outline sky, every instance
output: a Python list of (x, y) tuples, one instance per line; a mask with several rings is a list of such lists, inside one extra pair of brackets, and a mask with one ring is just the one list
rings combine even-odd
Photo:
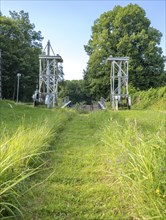
[(123, 7), (131, 3), (137, 4), (144, 9), (146, 13), (146, 17), (151, 21), (151, 26), (159, 30), (163, 35), (161, 42), (161, 46), (163, 50), (163, 55), (166, 55), (166, 0), (120, 0), (122, 1), (116, 0), (75, 0), (73, 1), (67, 0), (0, 0), (0, 9), (3, 15), (9, 16), (9, 12), (14, 10), (18, 12), (22, 10), (29, 13), (30, 22), (35, 24), (35, 30), (38, 31), (40, 30), (44, 39), (42, 43), (44, 49), (49, 39), (55, 54), (60, 54), (63, 59), (63, 68), (65, 76), (64, 77), (66, 80), (81, 79), (83, 78), (83, 70), (86, 69), (87, 63), (89, 58), (84, 49), (84, 45), (88, 44), (91, 34), (91, 28), (93, 25), (95, 20), (103, 13), (113, 9), (115, 5), (120, 5)]

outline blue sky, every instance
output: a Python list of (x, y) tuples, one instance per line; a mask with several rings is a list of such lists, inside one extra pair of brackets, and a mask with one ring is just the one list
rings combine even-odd
[(9, 16), (9, 10), (13, 11), (14, 10), (18, 12), (22, 10), (29, 13), (30, 21), (35, 24), (35, 29), (36, 31), (40, 30), (44, 38), (43, 43), (44, 48), (48, 40), (50, 41), (55, 53), (61, 55), (64, 61), (63, 66), (64, 67), (65, 79), (81, 79), (82, 77), (83, 69), (85, 69), (87, 64), (88, 58), (84, 49), (83, 45), (86, 45), (91, 35), (91, 27), (93, 24), (95, 19), (99, 18), (100, 15), (105, 12), (113, 9), (115, 5), (127, 6), (130, 3), (135, 3), (142, 7), (146, 11), (146, 15), (151, 22), (151, 26), (152, 26), (162, 32), (163, 35), (161, 43), (161, 46), (163, 50), (163, 54), (166, 55), (166, 0), (137, 0), (129, 1), (125, 0), (121, 1), (106, 0), (92, 0), (94, 1), (83, 0), (67, 1), (61, 0), (62, 1), (54, 0), (0, 0), (0, 8), (3, 14), (4, 15)]

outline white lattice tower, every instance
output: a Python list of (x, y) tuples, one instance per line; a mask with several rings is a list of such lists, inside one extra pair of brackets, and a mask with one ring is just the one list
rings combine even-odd
[(112, 109), (118, 109), (118, 104), (122, 98), (126, 98), (127, 101), (128, 97), (128, 65), (129, 57), (111, 57), (111, 56), (106, 60), (109, 62), (111, 62), (110, 83), (110, 100), (112, 105)]
[(60, 55), (55, 55), (50, 43), (50, 41), (48, 41), (48, 42), (42, 54), (43, 55), (39, 55), (39, 102), (43, 102), (44, 101), (48, 108), (50, 107), (54, 107), (57, 102), (58, 94), (58, 83), (62, 75), (62, 67), (58, 65), (63, 62), (63, 61)]

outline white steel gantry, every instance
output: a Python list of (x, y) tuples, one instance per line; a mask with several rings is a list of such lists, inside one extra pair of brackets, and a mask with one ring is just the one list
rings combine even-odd
[[(118, 108), (120, 105), (126, 105), (130, 110), (131, 103), (131, 99), (128, 93), (128, 65), (129, 57), (114, 57), (110, 56), (107, 60), (107, 62), (111, 62), (110, 82), (110, 90), (111, 88), (110, 96), (110, 100), (112, 107), (113, 111), (114, 109), (118, 110)], [(123, 104), (122, 104), (122, 100), (124, 101), (125, 99), (125, 103)]]
[(56, 106), (55, 105), (55, 103), (58, 104), (58, 99), (57, 101), (58, 95), (58, 83), (61, 78), (63, 74), (63, 72), (61, 64), (63, 61), (63, 60), (59, 54), (55, 55), (55, 54), (51, 46), (50, 42), (49, 40), (42, 54), (40, 55), (39, 56), (39, 88), (38, 92), (36, 89), (34, 96), (33, 94), (34, 102), (36, 101), (42, 104), (44, 101), (48, 108)]

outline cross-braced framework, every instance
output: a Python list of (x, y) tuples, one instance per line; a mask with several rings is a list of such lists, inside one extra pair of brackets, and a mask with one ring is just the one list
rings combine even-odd
[(38, 92), (38, 99), (39, 103), (45, 102), (45, 103), (49, 109), (49, 107), (54, 107), (56, 102), (57, 105), (58, 103), (57, 104), (58, 93), (58, 83), (61, 78), (63, 74), (62, 66), (60, 65), (63, 61), (63, 60), (59, 54), (55, 55), (55, 54), (51, 46), (50, 41), (48, 41), (48, 42), (42, 54), (43, 55), (39, 55), (39, 91), (36, 91), (36, 97)]
[(110, 83), (110, 88), (111, 90), (110, 95), (110, 99), (113, 111), (114, 109), (118, 110), (118, 105), (119, 107), (122, 100), (122, 99), (126, 101), (125, 105), (126, 104), (129, 109), (131, 105), (131, 100), (128, 93), (128, 65), (129, 57), (111, 57), (111, 56), (106, 60), (109, 62), (111, 62)]

